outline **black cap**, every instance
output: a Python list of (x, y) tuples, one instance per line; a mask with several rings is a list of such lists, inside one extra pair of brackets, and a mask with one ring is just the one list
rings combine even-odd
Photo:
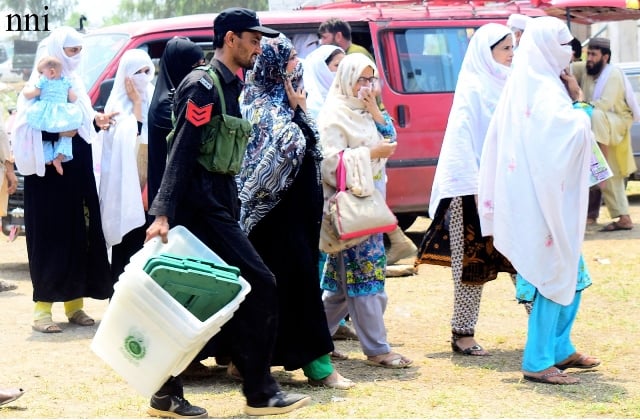
[(233, 7), (224, 10), (215, 17), (213, 27), (214, 33), (219, 33), (224, 34), (229, 31), (239, 32), (240, 31), (255, 31), (260, 33), (267, 37), (273, 38), (278, 36), (279, 32), (261, 25), (255, 11), (244, 8)]

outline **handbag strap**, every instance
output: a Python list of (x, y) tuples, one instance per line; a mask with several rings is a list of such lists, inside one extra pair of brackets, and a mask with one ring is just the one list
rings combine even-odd
[(338, 158), (338, 162), (336, 170), (337, 190), (340, 191), (346, 191), (346, 169), (344, 165), (343, 158), (344, 150), (339, 152)]

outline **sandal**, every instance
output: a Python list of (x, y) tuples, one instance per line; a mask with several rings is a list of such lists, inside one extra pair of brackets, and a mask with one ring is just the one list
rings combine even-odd
[(523, 372), (524, 379), (533, 382), (555, 385), (572, 385), (580, 383), (580, 379), (576, 377), (568, 375), (564, 373), (560, 370), (555, 367), (552, 367), (537, 373)]
[(57, 323), (53, 322), (51, 316), (37, 320), (34, 320), (32, 327), (33, 330), (38, 332), (45, 333), (61, 333), (62, 331), (61, 327)]
[(395, 369), (405, 368), (410, 366), (413, 362), (412, 360), (405, 357), (400, 354), (392, 352), (388, 352), (390, 353), (374, 356), (368, 356), (367, 360), (364, 362), (369, 365), (380, 367)]
[(236, 366), (231, 362), (227, 365), (227, 368), (226, 373), (228, 377), (234, 380), (242, 382), (243, 378), (240, 372)]
[(348, 355), (337, 350), (335, 350), (329, 353), (331, 359), (336, 360), (348, 360), (349, 358), (349, 356)]
[(489, 352), (484, 349), (483, 347), (476, 343), (476, 344), (466, 348), (461, 348), (457, 343), (461, 338), (468, 337), (473, 337), (473, 335), (461, 335), (453, 333), (451, 339), (451, 343), (452, 351), (463, 355), (470, 356), (490, 356)]
[(0, 389), (0, 406), (14, 401), (21, 397), (25, 393), (24, 389), (20, 388), (12, 388), (8, 389)]
[(72, 316), (68, 318), (69, 322), (77, 325), (84, 326), (92, 326), (95, 324), (95, 320), (89, 316), (81, 309), (77, 311), (72, 315)]
[(12, 283), (2, 280), (0, 280), (0, 292), (3, 292), (17, 289), (18, 286), (16, 284)]
[(317, 387), (325, 387), (342, 390), (347, 390), (353, 388), (356, 384), (352, 381), (344, 377), (334, 370), (329, 376), (321, 380), (316, 380), (309, 378), (308, 381), (309, 385)]
[(576, 352), (568, 358), (562, 363), (556, 364), (555, 367), (563, 371), (570, 368), (585, 369), (590, 369), (595, 367), (601, 364), (601, 362), (598, 358), (591, 356), (581, 354)]
[(633, 229), (633, 225), (629, 226), (625, 226), (621, 224), (617, 221), (614, 221), (600, 229), (599, 232), (610, 232), (622, 230), (631, 230)]
[(187, 367), (180, 375), (186, 378), (194, 379), (195, 378), (204, 378), (209, 377), (215, 374), (215, 369), (206, 366), (199, 361), (193, 360)]

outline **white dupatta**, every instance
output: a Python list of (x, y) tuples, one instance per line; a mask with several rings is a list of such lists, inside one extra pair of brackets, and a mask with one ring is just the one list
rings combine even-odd
[(473, 195), (477, 194), (478, 184), (478, 170), (483, 143), (488, 126), (509, 73), (509, 68), (495, 61), (492, 54), (491, 46), (506, 36), (511, 36), (511, 30), (506, 26), (494, 23), (482, 25), (472, 36), (462, 64), (447, 125), (432, 187), (429, 208), (430, 216), (434, 217), (440, 201), (445, 198)]
[[(153, 90), (151, 83), (154, 71), (154, 66), (148, 54), (140, 49), (126, 51), (121, 58), (111, 93), (105, 107), (105, 113), (119, 112), (114, 118), (116, 122), (107, 130), (100, 131), (99, 140), (102, 144), (102, 151), (100, 171), (99, 197), (103, 231), (107, 245), (111, 247), (120, 243), (124, 235), (145, 223), (145, 216), (136, 158), (139, 145), (146, 143), (147, 133), (146, 117)], [(139, 82), (136, 87), (142, 99), (142, 107), (143, 125), (140, 137), (137, 136), (137, 121), (133, 111), (133, 105), (126, 92), (125, 78), (136, 77)], [(150, 74), (134, 73), (147, 66), (150, 70)]]
[(510, 260), (516, 270), (546, 298), (563, 305), (571, 304), (575, 295), (579, 259), (584, 235), (587, 206), (591, 141), (590, 119), (584, 111), (573, 109), (572, 102), (559, 75), (569, 64), (572, 49), (568, 44), (573, 37), (564, 23), (554, 17), (539, 17), (530, 22), (521, 40), (519, 53), (515, 57), (511, 74), (498, 104), (486, 137), (480, 165), (478, 203), (483, 236), (493, 235), (496, 248)]
[[(74, 92), (78, 98), (76, 102), (83, 114), (83, 121), (77, 132), (87, 143), (91, 143), (94, 135), (93, 121), (95, 113), (83, 82), (78, 72), (82, 52), (72, 57), (68, 57), (63, 50), (64, 47), (81, 47), (83, 43), (82, 35), (74, 29), (69, 27), (61, 27), (52, 31), (48, 37), (41, 41), (38, 47), (29, 84), (33, 85), (40, 76), (37, 70), (37, 62), (45, 56), (50, 55), (59, 59), (62, 63), (62, 75), (70, 80)], [(12, 137), (12, 146), (16, 165), (19, 172), (23, 175), (32, 175), (45, 176), (45, 166), (41, 131), (31, 128), (26, 122), (26, 111), (37, 99), (28, 100), (20, 93), (17, 104), (17, 112)]]

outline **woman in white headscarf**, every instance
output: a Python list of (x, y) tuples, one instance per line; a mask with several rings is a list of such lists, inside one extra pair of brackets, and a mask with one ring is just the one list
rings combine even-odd
[(472, 36), (459, 73), (458, 80), (432, 188), (429, 211), (433, 220), (423, 239), (416, 264), (425, 263), (451, 266), (454, 285), (454, 304), (451, 322), (451, 348), (455, 352), (471, 356), (484, 356), (490, 354), (476, 342), (474, 337), (484, 283), (497, 277), (499, 271), (513, 272), (513, 268), (505, 258), (493, 248), (490, 238), (482, 238), (476, 200), (478, 189), (478, 169), (485, 135), (499, 98), (508, 77), (513, 56), (513, 40), (510, 29), (502, 24), (490, 23), (479, 28)]
[[(83, 311), (83, 297), (107, 299), (113, 294), (113, 286), (104, 238), (102, 231), (90, 141), (97, 130), (108, 128), (113, 115), (96, 113), (93, 109), (78, 70), (80, 63), (83, 42), (82, 35), (72, 28), (62, 27), (53, 31), (38, 47), (35, 63), (44, 55), (53, 55), (63, 63), (62, 75), (71, 81), (73, 90), (78, 97), (76, 102), (82, 110), (83, 120), (77, 131), (55, 134), (35, 130), (26, 123), (26, 111), (36, 100), (27, 100), (21, 95), (18, 99), (18, 109), (13, 135), (14, 155), (18, 171), (24, 175), (25, 215), (26, 239), (35, 305), (33, 329), (45, 333), (62, 332), (60, 326), (52, 321), (52, 302), (64, 302), (65, 313), (70, 322), (83, 326), (94, 325), (94, 320)], [(42, 140), (55, 141), (60, 135), (71, 135), (74, 160), (63, 163), (64, 175), (58, 174), (52, 165), (45, 165), (42, 144)], [(34, 83), (39, 76), (35, 67), (29, 83)]]
[[(319, 134), (324, 158), (321, 165), (323, 177), (324, 211), (328, 211), (328, 201), (335, 193), (336, 168), (341, 153), (347, 173), (355, 173), (357, 167), (361, 174), (373, 174), (369, 182), (384, 195), (385, 187), (385, 165), (388, 157), (396, 151), (395, 130), (389, 115), (380, 111), (376, 98), (379, 93), (377, 70), (375, 63), (364, 54), (354, 53), (344, 57), (340, 63), (333, 83), (328, 93), (325, 105), (318, 115)], [(412, 360), (392, 350), (388, 342), (383, 317), (387, 302), (385, 290), (386, 257), (383, 239), (383, 234), (372, 234), (358, 244), (343, 250), (329, 253), (321, 285), (324, 290), (323, 300), (330, 332), (335, 335), (339, 323), (348, 313), (352, 319), (362, 350), (367, 357), (366, 364), (388, 368), (404, 368), (412, 365)], [(325, 249), (337, 245), (329, 243)], [(355, 185), (346, 185), (351, 189)]]
[(588, 114), (576, 108), (583, 99), (583, 95), (574, 77), (565, 73), (573, 53), (570, 44), (573, 37), (564, 22), (552, 17), (539, 17), (530, 22), (521, 40), (519, 52), (514, 61), (511, 75), (498, 104), (486, 137), (480, 165), (479, 208), (483, 235), (493, 235), (495, 247), (508, 258), (518, 272), (517, 299), (534, 302), (528, 325), (528, 335), (523, 357), (522, 368), (525, 379), (550, 384), (572, 384), (580, 382), (578, 378), (562, 373), (567, 368), (592, 368), (601, 363), (598, 359), (577, 353), (570, 339), (571, 330), (580, 304), (581, 293), (591, 282), (581, 257), (581, 249), (584, 236), (589, 184), (590, 151), (593, 139)]
[(145, 214), (142, 191), (146, 183), (146, 161), (148, 130), (147, 119), (149, 104), (153, 95), (153, 80), (155, 68), (148, 54), (141, 49), (133, 49), (125, 52), (121, 57), (111, 93), (105, 105), (105, 111), (118, 113), (111, 128), (100, 132), (99, 139), (102, 146), (101, 169), (99, 195), (103, 230), (107, 246), (112, 247), (112, 270), (115, 282), (123, 271), (131, 256), (143, 246), (145, 235)]
[(334, 45), (322, 45), (313, 51), (305, 58), (303, 63), (304, 71), (303, 78), (305, 90), (308, 92), (307, 103), (307, 113), (315, 120), (325, 101), (329, 89), (334, 80), (337, 69), (339, 63), (345, 55), (344, 49)]

